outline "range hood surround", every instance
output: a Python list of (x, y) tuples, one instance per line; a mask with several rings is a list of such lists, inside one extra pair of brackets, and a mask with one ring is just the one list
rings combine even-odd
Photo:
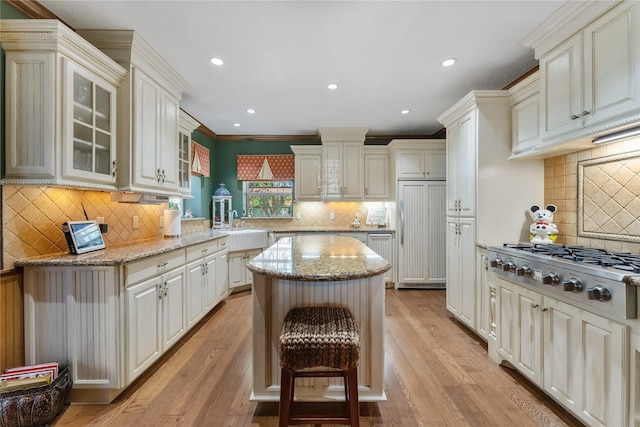
[(170, 199), (169, 196), (163, 195), (150, 194), (133, 192), (110, 192), (111, 201), (121, 203), (151, 204), (157, 205), (164, 203), (168, 203)]

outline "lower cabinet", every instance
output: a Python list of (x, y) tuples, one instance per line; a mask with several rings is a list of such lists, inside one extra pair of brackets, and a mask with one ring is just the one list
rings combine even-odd
[(448, 311), (471, 328), (476, 330), (476, 270), (475, 266), (476, 255), (475, 218), (469, 218), (447, 217), (447, 249), (446, 272), (447, 281), (446, 304)]
[(393, 284), (395, 281), (394, 270), (393, 265), (395, 264), (394, 255), (394, 241), (392, 233), (368, 233), (366, 245), (390, 263), (393, 267), (385, 273), (384, 276), (385, 283), (389, 283)]
[(484, 340), (488, 341), (490, 346), (495, 343), (496, 335), (496, 288), (488, 279), (488, 269), (489, 265), (488, 254), (485, 249), (478, 248), (477, 252), (476, 271), (477, 283), (476, 281), (477, 308), (476, 331)]
[(246, 267), (247, 263), (262, 252), (262, 249), (251, 249), (253, 250), (229, 252), (228, 257), (228, 266), (229, 288), (232, 291), (252, 285), (253, 281), (253, 275)]
[(69, 400), (74, 403), (109, 403), (169, 349), (206, 313), (228, 295), (226, 237), (178, 249), (127, 263), (102, 266), (52, 266), (24, 265), (25, 334), (25, 363), (32, 364), (54, 361), (66, 362), (70, 366), (73, 382)]
[(186, 282), (185, 269), (181, 267), (161, 275), (126, 288), (126, 311), (128, 359), (128, 381), (131, 382), (154, 362), (187, 331), (185, 311)]
[(507, 361), (585, 423), (592, 426), (622, 426), (628, 424), (627, 406), (629, 385), (628, 332), (627, 326), (583, 310), (548, 296), (543, 295), (494, 276), (491, 280), (496, 284), (498, 307), (497, 359)]
[(229, 291), (227, 277), (227, 255), (226, 248), (217, 241), (206, 244), (202, 244), (187, 248), (186, 254), (187, 262), (186, 268), (187, 280), (187, 295), (186, 308), (187, 324), (189, 328), (195, 324), (211, 309), (221, 301), (228, 296)]

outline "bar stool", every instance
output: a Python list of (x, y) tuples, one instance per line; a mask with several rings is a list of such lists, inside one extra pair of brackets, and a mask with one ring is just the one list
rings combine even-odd
[[(358, 327), (355, 318), (347, 308), (329, 306), (293, 307), (284, 318), (279, 341), (279, 352), (281, 371), (281, 381), (279, 426), (283, 427), (292, 424), (312, 424), (327, 423), (359, 426), (359, 411), (357, 367), (359, 363), (360, 344)], [(301, 415), (294, 414), (295, 379), (299, 377), (343, 377), (345, 387), (345, 409), (348, 415), (317, 414)], [(322, 370), (303, 370), (309, 368), (321, 368)]]

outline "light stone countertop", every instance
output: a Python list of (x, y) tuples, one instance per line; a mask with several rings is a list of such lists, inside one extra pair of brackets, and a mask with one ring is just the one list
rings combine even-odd
[(193, 245), (229, 236), (228, 234), (218, 230), (209, 230), (201, 232), (190, 233), (180, 237), (151, 239), (109, 246), (104, 249), (77, 255), (72, 255), (67, 252), (17, 260), (14, 264), (16, 267), (31, 266), (76, 266), (80, 265), (91, 266), (117, 265), (122, 264)]
[(269, 277), (289, 280), (317, 282), (354, 280), (379, 275), (389, 270), (391, 266), (386, 260), (355, 238), (344, 236), (322, 236), (306, 235), (301, 236), (282, 238), (253, 259), (247, 265), (248, 269), (255, 273)]

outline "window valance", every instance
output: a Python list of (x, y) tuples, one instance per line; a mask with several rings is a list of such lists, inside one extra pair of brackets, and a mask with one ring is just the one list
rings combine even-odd
[(191, 173), (192, 175), (208, 177), (210, 176), (210, 156), (209, 149), (191, 140)]
[(294, 180), (294, 155), (237, 155), (237, 179), (247, 181), (270, 180)]

